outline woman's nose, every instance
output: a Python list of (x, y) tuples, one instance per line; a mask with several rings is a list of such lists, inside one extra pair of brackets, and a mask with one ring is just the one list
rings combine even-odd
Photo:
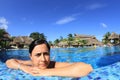
[(45, 61), (45, 57), (42, 53), (41, 57), (41, 61)]

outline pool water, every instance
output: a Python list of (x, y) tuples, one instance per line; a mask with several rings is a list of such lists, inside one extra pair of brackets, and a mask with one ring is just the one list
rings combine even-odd
[(120, 70), (120, 47), (118, 46), (114, 47), (99, 47), (95, 48), (93, 47), (75, 48), (55, 48), (51, 49), (51, 57), (50, 55), (51, 60), (53, 60), (59, 62), (71, 62), (69, 63), (78, 62), (84, 62), (92, 65), (94, 69), (94, 71), (87, 76), (86, 77), (78, 78), (60, 77), (55, 76), (53, 77), (35, 77), (23, 72), (24, 71), (9, 69), (7, 68), (4, 62), (8, 59), (13, 58), (15, 58), (25, 60), (30, 60), (28, 50), (21, 50), (23, 49), (15, 50), (9, 50), (5, 52), (0, 52), (0, 80), (41, 80), (39, 79), (46, 80), (119, 80), (120, 78), (120, 71), (117, 70)]
[(52, 54), (51, 55), (53, 59), (53, 60), (61, 62), (84, 62), (92, 65), (94, 69), (97, 68), (109, 65), (114, 63), (120, 61), (120, 47), (118, 46), (114, 47), (100, 47), (96, 48), (92, 47), (80, 48), (64, 48), (52, 49), (51, 52)]

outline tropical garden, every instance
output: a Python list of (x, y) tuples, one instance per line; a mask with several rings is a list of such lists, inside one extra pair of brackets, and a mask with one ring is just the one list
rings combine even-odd
[[(76, 34), (68, 34), (66, 38), (63, 38), (61, 35), (59, 39), (55, 39), (54, 41), (48, 41), (51, 46), (67, 47), (72, 47), (70, 46), (76, 47), (80, 47), (78, 46), (82, 47), (87, 45), (91, 45), (89, 44), (92, 43), (92, 45), (94, 45), (96, 44), (91, 42), (96, 42), (94, 40), (98, 41), (97, 40), (96, 37), (92, 37), (90, 36), (88, 37), (93, 39), (87, 40), (89, 39), (84, 39), (80, 37), (77, 37)], [(10, 36), (10, 34), (4, 29), (0, 29), (0, 49), (5, 48), (10, 48), (11, 44), (11, 42), (15, 42), (14, 41), (17, 36)], [(104, 45), (109, 45), (120, 44), (120, 35), (119, 35), (115, 33), (113, 33), (107, 32), (104, 36), (103, 34), (103, 38), (101, 43)], [(44, 33), (34, 32), (33, 32), (27, 37), (32, 39), (29, 41), (31, 41), (35, 39), (41, 38), (42, 39), (47, 40), (47, 36), (44, 35)], [(18, 44), (19, 46), (19, 48), (24, 48), (23, 46), (25, 45), (25, 41), (21, 40), (23, 41), (21, 42), (18, 40), (15, 41), (19, 41), (13, 44)], [(28, 40), (27, 42), (29, 42)]]

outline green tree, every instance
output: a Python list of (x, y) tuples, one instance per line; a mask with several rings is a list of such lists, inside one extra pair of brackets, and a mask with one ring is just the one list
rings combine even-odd
[(60, 41), (64, 40), (63, 39), (62, 35), (61, 37), (60, 35)]
[(112, 33), (108, 32), (103, 36), (102, 42), (105, 44), (110, 43), (110, 41), (109, 37), (111, 34)]
[(53, 46), (53, 45), (52, 41), (48, 41), (49, 45)]
[(59, 39), (56, 39), (54, 42), (55, 45), (57, 46), (60, 41)]
[(83, 46), (84, 46), (89, 42), (87, 40), (83, 40), (81, 41), (82, 45)]
[(68, 46), (70, 47), (71, 46), (74, 39), (72, 34), (68, 34)]
[(5, 36), (2, 36), (6, 33), (5, 29), (0, 29), (0, 39), (1, 39)]
[(5, 47), (9, 45), (10, 38), (9, 37), (9, 33), (4, 29), (0, 29), (0, 47), (3, 48), (7, 48)]
[(46, 40), (46, 35), (45, 37), (44, 33), (40, 33), (39, 38), (44, 39), (42, 40)]
[(72, 34), (68, 34), (68, 40), (71, 41), (73, 40), (73, 35)]
[(81, 43), (83, 41), (79, 38), (75, 38), (75, 43), (77, 43), (78, 47)]
[(46, 36), (42, 33), (36, 32), (32, 32), (34, 33), (31, 33), (29, 37), (33, 38), (34, 39), (40, 39), (38, 38), (45, 40), (46, 40)]

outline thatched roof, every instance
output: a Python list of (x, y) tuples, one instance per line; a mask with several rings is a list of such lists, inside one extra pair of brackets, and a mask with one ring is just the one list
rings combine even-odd
[(24, 44), (29, 45), (33, 40), (33, 39), (27, 36), (18, 36), (17, 38), (16, 36), (10, 44), (15, 44), (19, 43), (20, 44)]
[(102, 45), (102, 43), (96, 39), (93, 39), (91, 38), (86, 40), (88, 41), (87, 45)]
[(85, 35), (81, 34), (77, 34), (76, 33), (75, 38), (95, 38), (95, 36), (91, 35)]
[(33, 41), (33, 39), (27, 36), (23, 36), (24, 43), (28, 45)]
[(67, 46), (68, 45), (67, 41), (62, 42), (64, 41), (62, 41), (58, 43), (58, 46)]
[(4, 31), (2, 38), (0, 38), (0, 41), (11, 41), (9, 33), (5, 32)]
[(112, 32), (109, 38), (110, 39), (119, 39), (119, 35), (113, 32), (113, 34)]
[(87, 42), (86, 46), (87, 45), (102, 45), (102, 43), (101, 42), (97, 40), (95, 36), (87, 35), (81, 35), (77, 34), (76, 36), (75, 34), (75, 38), (80, 38), (80, 40), (86, 40)]
[[(103, 42), (101, 42), (96, 39), (97, 38), (93, 36), (89, 36), (85, 35), (86, 36), (82, 35), (77, 36), (79, 35), (77, 35), (74, 37), (75, 39), (72, 43), (71, 45), (74, 46), (79, 46), (84, 44), (78, 41), (81, 40), (79, 41), (84, 40), (88, 42), (84, 45), (100, 45), (101, 47), (102, 43)], [(68, 42), (66, 40), (65, 42), (61, 41), (62, 42), (59, 42), (58, 46), (68, 46)]]
[(20, 36), (13, 39), (14, 44), (15, 43), (24, 43), (24, 39)]
[[(80, 40), (86, 40), (88, 42), (84, 45), (102, 45), (102, 43), (96, 39), (90, 38), (83, 38)], [(73, 45), (79, 45), (77, 44), (79, 43), (73, 42)], [(78, 44), (81, 45), (82, 45), (82, 43)]]
[(3, 37), (6, 38), (10, 38), (10, 37), (9, 33), (5, 32), (4, 31)]

